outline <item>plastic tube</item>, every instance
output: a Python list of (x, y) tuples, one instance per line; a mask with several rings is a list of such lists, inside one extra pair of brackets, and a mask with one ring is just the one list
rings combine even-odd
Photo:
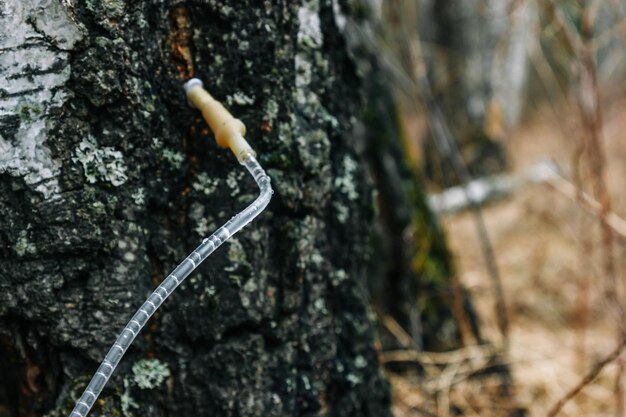
[[(270, 179), (257, 161), (251, 148), (247, 152), (238, 154), (239, 161), (250, 173), (259, 187), (260, 193), (256, 200), (207, 238), (176, 267), (148, 298), (127, 324), (105, 357), (72, 411), (69, 417), (85, 417), (88, 413), (123, 356), (130, 345), (153, 314), (169, 296), (189, 275), (198, 266), (214, 251), (228, 239), (257, 217), (269, 204), (273, 191), (271, 187)], [(242, 137), (235, 142), (240, 144), (245, 141)]]

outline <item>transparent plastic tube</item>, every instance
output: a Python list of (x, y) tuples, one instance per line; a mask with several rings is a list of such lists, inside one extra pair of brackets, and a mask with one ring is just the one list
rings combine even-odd
[(249, 223), (263, 211), (269, 203), (273, 192), (269, 178), (252, 153), (247, 153), (240, 158), (241, 164), (245, 166), (253, 177), (260, 189), (260, 194), (255, 201), (242, 211), (231, 219), (206, 239), (179, 264), (174, 270), (153, 292), (130, 320), (107, 354), (71, 413), (69, 417), (85, 417), (90, 410), (129, 346), (153, 314), (167, 298), (184, 280), (192, 271), (223, 243)]

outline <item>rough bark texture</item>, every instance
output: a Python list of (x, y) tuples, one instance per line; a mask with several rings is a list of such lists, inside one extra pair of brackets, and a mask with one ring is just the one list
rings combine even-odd
[(346, 18), (330, 0), (300, 2), (238, 1), (2, 0), (0, 8), (0, 54), (0, 375), (0, 416), (65, 416), (118, 332), (148, 293), (201, 239), (252, 200), (257, 190), (229, 152), (218, 150), (200, 117), (186, 106), (180, 84), (191, 75), (197, 76), (248, 125), (249, 139), (272, 178), (277, 193), (267, 212), (213, 255), (172, 296), (133, 345), (91, 415), (132, 416), (194, 415), (201, 416), (285, 416), (290, 415), (388, 416), (388, 389), (378, 370), (365, 294), (368, 228), (373, 216), (373, 195), (350, 133), (359, 104), (358, 80), (341, 31)]

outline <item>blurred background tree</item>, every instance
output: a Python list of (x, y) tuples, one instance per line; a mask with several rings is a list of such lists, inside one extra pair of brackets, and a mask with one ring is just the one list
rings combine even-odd
[[(610, 409), (614, 415), (623, 415), (623, 366), (615, 352), (623, 347), (624, 317), (624, 233), (623, 164), (624, 144), (619, 114), (623, 112), (626, 66), (626, 33), (624, 23), (626, 7), (622, 1), (558, 1), (542, 0), (488, 1), (395, 1), (373, 4), (383, 24), (369, 39), (382, 50), (379, 61), (394, 89), (405, 134), (401, 145), (410, 167), (431, 194), (439, 200), (441, 190), (456, 184), (472, 184), (472, 191), (450, 190), (463, 195), (473, 215), (453, 214), (438, 218), (448, 233), (460, 286), (469, 284), (478, 313), (482, 338), (497, 345), (504, 335), (506, 358), (526, 357), (521, 348), (545, 343), (553, 348), (539, 351), (549, 357), (555, 367), (562, 366), (559, 358), (572, 354), (578, 385), (564, 379), (529, 379), (527, 368), (513, 366), (512, 372), (523, 376), (514, 382), (531, 413), (559, 413), (562, 407), (584, 413)], [(558, 167), (549, 169), (550, 187), (524, 185), (541, 176), (535, 168), (536, 160), (548, 158)], [(506, 411), (488, 411), (467, 400), (471, 384), (456, 390), (463, 393), (456, 404), (467, 412), (499, 415)], [(445, 416), (454, 388), (428, 410)], [(604, 380), (588, 388), (587, 376), (601, 369)], [(593, 344), (589, 336), (607, 330), (605, 346)], [(569, 275), (563, 276), (559, 272), (570, 255), (576, 262)], [(405, 393), (406, 404), (429, 404), (426, 398), (413, 402), (397, 380), (395, 386)], [(505, 204), (488, 206), (489, 196), (508, 196)], [(573, 390), (565, 393), (552, 392), (551, 384), (564, 385)], [(587, 391), (606, 389), (599, 403)], [(540, 291), (527, 290), (525, 286), (560, 293), (555, 299)], [(555, 338), (537, 336), (538, 329), (550, 329)], [(565, 195), (573, 199), (573, 207), (558, 199)], [(446, 373), (434, 373), (432, 378), (442, 383)], [(554, 308), (550, 314), (538, 306), (543, 303)], [(565, 282), (571, 283), (571, 291), (560, 292)], [(594, 367), (597, 357), (613, 359), (598, 362), (604, 367)], [(571, 337), (572, 343), (560, 344), (564, 337)], [(441, 395), (438, 385), (429, 395)], [(576, 233), (557, 233), (571, 227)], [(466, 223), (476, 228), (468, 234)], [(515, 408), (511, 402), (505, 408), (510, 412)], [(529, 273), (538, 281), (527, 282)], [(452, 366), (454, 354), (444, 366)], [(551, 320), (567, 324), (556, 327)], [(479, 386), (485, 394), (485, 380)]]

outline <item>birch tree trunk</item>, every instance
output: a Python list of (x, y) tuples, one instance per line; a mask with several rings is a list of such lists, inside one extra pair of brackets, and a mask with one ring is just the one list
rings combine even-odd
[(277, 194), (266, 213), (220, 249), (175, 292), (136, 340), (91, 413), (95, 415), (152, 417), (170, 415), (221, 416), (389, 416), (389, 391), (379, 371), (365, 292), (369, 229), (373, 216), (373, 194), (351, 133), (360, 104), (358, 78), (346, 49), (341, 27), (346, 18), (336, 3), (326, 0), (260, 2), (244, 1), (0, 0), (0, 301), (0, 416), (66, 416), (118, 332), (151, 290), (204, 237), (253, 199), (256, 187), (229, 153), (218, 149), (198, 114), (187, 106), (180, 86), (191, 76), (197, 76), (248, 125), (248, 137), (272, 179)]
[[(432, 94), (443, 114), (453, 137), (472, 174), (477, 176), (493, 174), (506, 168), (507, 162), (503, 147), (507, 129), (519, 120), (524, 102), (527, 76), (529, 70), (528, 51), (536, 35), (529, 29), (534, 11), (532, 4), (510, 0), (418, 0), (420, 16), (417, 22), (425, 53)], [(436, 138), (429, 137), (427, 141), (426, 154), (427, 171), (430, 177), (445, 186), (459, 182), (448, 163), (442, 160), (432, 143)]]

